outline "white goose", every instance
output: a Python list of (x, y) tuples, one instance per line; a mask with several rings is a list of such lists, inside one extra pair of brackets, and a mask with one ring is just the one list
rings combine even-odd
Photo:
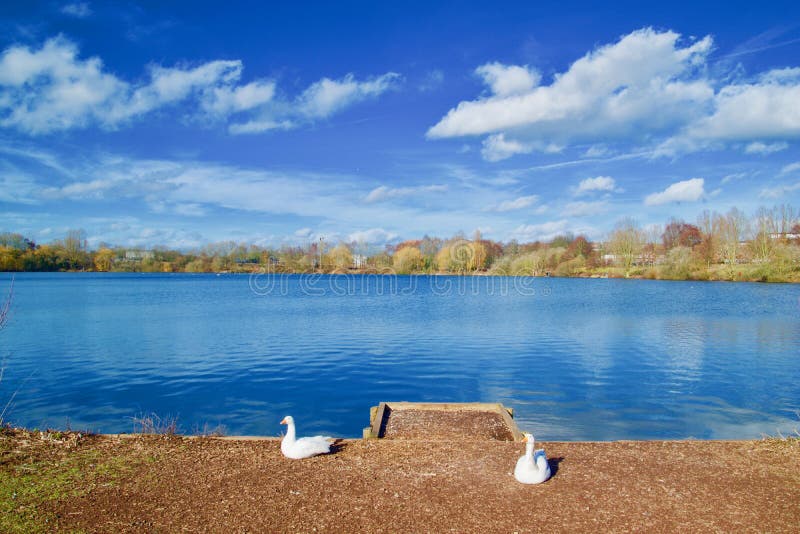
[(287, 424), (287, 432), (281, 442), (281, 450), (284, 456), (293, 459), (302, 459), (311, 457), (317, 455), (330, 453), (330, 450), (332, 438), (325, 436), (319, 436), (296, 438), (296, 433), (294, 420), (292, 416), (286, 416), (280, 424)]
[(532, 434), (525, 432), (523, 442), (526, 442), (526, 453), (518, 459), (514, 472), (516, 480), (525, 484), (536, 484), (544, 482), (551, 476), (551, 472), (548, 461), (546, 457), (544, 449), (534, 450), (535, 439)]

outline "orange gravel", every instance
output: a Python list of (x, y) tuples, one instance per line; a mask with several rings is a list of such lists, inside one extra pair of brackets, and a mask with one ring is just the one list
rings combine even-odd
[(546, 448), (554, 477), (536, 487), (517, 484), (512, 475), (513, 465), (524, 450), (521, 443), (494, 441), (345, 440), (334, 454), (299, 461), (282, 458), (277, 439), (262, 440), (107, 436), (90, 440), (78, 446), (92, 448), (103, 458), (142, 458), (118, 481), (92, 484), (82, 496), (50, 503), (47, 511), (56, 515), (56, 530), (98, 532), (329, 532), (645, 532), (797, 532), (800, 521), (800, 442), (775, 440), (730, 442), (701, 441), (595, 442), (536, 442)]

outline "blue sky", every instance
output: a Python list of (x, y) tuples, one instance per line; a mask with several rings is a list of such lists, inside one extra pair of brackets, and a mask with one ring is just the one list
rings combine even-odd
[(800, 207), (800, 8), (796, 3), (615, 3), (612, 10), (572, 1), (545, 7), (534, 2), (403, 2), (383, 6), (374, 2), (264, 3), (192, 3), (6, 2), (0, 5), (0, 231), (18, 231), (42, 243), (62, 237), (68, 228), (86, 228), (91, 244), (194, 246), (229, 239), (274, 246), (309, 243), (319, 238), (372, 243), (481, 230), (485, 237), (502, 241), (546, 239), (567, 231), (601, 240), (621, 217), (631, 216), (644, 226), (664, 224), (671, 215), (693, 221), (702, 210), (754, 209), (784, 202)]

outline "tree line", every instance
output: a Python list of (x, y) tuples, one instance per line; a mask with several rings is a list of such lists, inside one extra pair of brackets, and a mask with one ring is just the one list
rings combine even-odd
[(232, 241), (210, 244), (192, 251), (182, 251), (161, 247), (145, 249), (113, 246), (103, 243), (90, 251), (85, 230), (69, 230), (63, 239), (46, 244), (38, 244), (23, 235), (9, 232), (0, 234), (0, 271), (221, 272), (250, 272), (267, 270), (286, 273), (347, 272), (414, 274), (430, 273), (542, 276), (600, 276), (666, 279), (786, 281), (800, 281), (800, 225), (797, 212), (788, 204), (768, 208), (762, 207), (750, 216), (735, 208), (723, 213), (704, 210), (693, 224), (673, 217), (662, 226), (645, 228), (631, 218), (621, 219), (605, 240), (593, 242), (583, 236), (564, 234), (545, 241), (520, 242), (513, 240), (505, 243), (484, 239), (478, 231), (471, 238), (460, 233), (448, 239), (427, 236), (377, 248), (364, 243), (350, 242), (327, 243), (321, 240), (302, 246), (265, 247)]

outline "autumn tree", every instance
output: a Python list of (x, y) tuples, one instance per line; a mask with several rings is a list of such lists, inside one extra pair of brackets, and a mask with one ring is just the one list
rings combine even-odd
[(700, 229), (696, 226), (673, 218), (666, 226), (662, 235), (662, 241), (666, 252), (676, 246), (692, 248), (697, 245), (702, 241), (702, 235)]
[(325, 263), (327, 264), (336, 270), (346, 270), (353, 266), (353, 258), (352, 253), (349, 248), (345, 243), (340, 243), (329, 252), (329, 253), (325, 255)]
[(107, 248), (102, 248), (95, 254), (94, 261), (95, 269), (98, 271), (110, 271), (115, 255), (111, 249)]
[(418, 247), (406, 246), (396, 251), (393, 257), (393, 267), (395, 272), (399, 274), (407, 274), (415, 272), (421, 269), (423, 265), (423, 257)]
[(705, 210), (697, 217), (697, 225), (701, 233), (701, 241), (694, 247), (693, 251), (698, 261), (704, 264), (709, 269), (711, 265), (716, 259), (719, 246), (719, 227), (715, 224), (717, 219), (713, 213), (709, 210)]

